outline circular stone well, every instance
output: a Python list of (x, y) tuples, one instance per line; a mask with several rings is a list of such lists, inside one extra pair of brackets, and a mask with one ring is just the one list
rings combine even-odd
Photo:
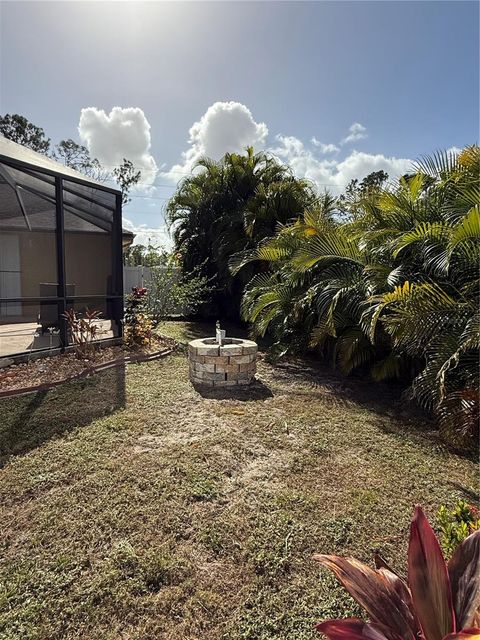
[(188, 346), (190, 379), (193, 384), (215, 387), (230, 387), (240, 385), (247, 385), (251, 383), (256, 372), (256, 363), (258, 347), (254, 341), (234, 338), (225, 338), (220, 347), (214, 338), (192, 340)]

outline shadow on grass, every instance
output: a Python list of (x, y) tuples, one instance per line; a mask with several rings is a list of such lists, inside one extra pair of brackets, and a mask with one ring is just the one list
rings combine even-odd
[(346, 376), (334, 370), (326, 364), (312, 358), (300, 358), (276, 363), (274, 369), (276, 377), (284, 377), (327, 389), (332, 394), (332, 400), (338, 403), (352, 403), (369, 408), (380, 414), (403, 418), (414, 417), (428, 422), (428, 415), (406, 397), (406, 387), (397, 383), (379, 382), (373, 382), (367, 375), (355, 374)]
[[(447, 480), (447, 484), (454, 488), (456, 490), (462, 493), (465, 497), (465, 499), (469, 501), (474, 505), (478, 504), (479, 497), (478, 490), (475, 488), (473, 489), (462, 484), (454, 481)], [(478, 456), (476, 457), (471, 456), (473, 461), (477, 462)]]
[[(437, 453), (454, 454), (472, 460), (478, 453), (478, 442), (473, 448), (469, 446), (461, 447), (441, 435), (433, 417), (409, 398), (407, 386), (394, 382), (373, 382), (368, 375), (355, 374), (347, 377), (313, 358), (299, 358), (277, 363), (273, 369), (275, 378), (284, 378), (321, 387), (318, 393), (324, 402), (340, 405), (353, 404), (371, 411), (378, 415), (377, 425), (383, 432), (388, 433), (402, 442), (411, 441), (430, 447), (434, 447)], [(312, 391), (303, 391), (296, 389), (295, 394), (312, 398)]]
[(111, 414), (125, 406), (125, 365), (96, 374), (90, 378), (67, 383), (49, 391), (42, 391), (22, 396), (0, 399), (0, 467), (4, 466), (11, 456), (23, 454), (49, 440), (74, 429), (88, 424), (99, 417)]
[(193, 385), (196, 391), (204, 398), (221, 400), (232, 399), (245, 402), (263, 400), (274, 395), (264, 383), (257, 379), (253, 383), (249, 385), (234, 387), (207, 387), (199, 385)]

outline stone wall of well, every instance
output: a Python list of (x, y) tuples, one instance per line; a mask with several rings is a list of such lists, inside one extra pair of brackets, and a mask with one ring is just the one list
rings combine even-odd
[(250, 340), (228, 339), (220, 346), (215, 343), (214, 339), (198, 339), (189, 343), (189, 361), (190, 379), (192, 383), (206, 386), (217, 387), (247, 385), (252, 382), (256, 372), (256, 363), (258, 347), (256, 343)]

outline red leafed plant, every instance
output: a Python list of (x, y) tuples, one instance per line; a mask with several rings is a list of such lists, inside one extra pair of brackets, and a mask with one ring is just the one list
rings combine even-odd
[(352, 558), (324, 555), (315, 555), (314, 559), (331, 570), (349, 593), (366, 611), (372, 622), (366, 622), (356, 618), (340, 620), (328, 620), (317, 625), (317, 630), (333, 640), (480, 640), (480, 551), (480, 531), (471, 534), (459, 545), (450, 561), (446, 564), (436, 537), (421, 508), (417, 505), (411, 525), (408, 553), (408, 584), (377, 555), (375, 559), (376, 570)]

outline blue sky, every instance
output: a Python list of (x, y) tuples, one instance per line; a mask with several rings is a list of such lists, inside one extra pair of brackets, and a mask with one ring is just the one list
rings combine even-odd
[(272, 150), (298, 173), (338, 191), (347, 180), (383, 166), (391, 174), (402, 172), (409, 160), (439, 148), (457, 147), (478, 141), (478, 98), (479, 6), (477, 2), (217, 2), (213, 3), (43, 2), (0, 2), (0, 112), (20, 113), (44, 128), (53, 141), (68, 137), (83, 141), (107, 165), (124, 156), (131, 157), (144, 172), (145, 183), (124, 212), (131, 227), (143, 232), (138, 236), (163, 240), (162, 206), (183, 173), (188, 173), (199, 154), (207, 152), (214, 156), (250, 144)]

